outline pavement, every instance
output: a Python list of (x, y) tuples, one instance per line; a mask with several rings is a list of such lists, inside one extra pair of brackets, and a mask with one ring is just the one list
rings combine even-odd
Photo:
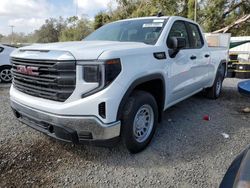
[(54, 187), (170, 187), (197, 188), (218, 187), (227, 169), (232, 161), (250, 142), (250, 113), (245, 113), (241, 110), (250, 106), (249, 99), (239, 94), (237, 90), (238, 79), (225, 79), (223, 86), (222, 96), (217, 100), (209, 100), (198, 94), (170, 108), (164, 112), (163, 121), (158, 125), (156, 133), (150, 145), (141, 153), (132, 155), (120, 144), (112, 148), (97, 147), (86, 145), (73, 145), (52, 139), (36, 131), (17, 121), (11, 111), (9, 104), (9, 85), (0, 85), (0, 183), (0, 187), (29, 187), (33, 186)]

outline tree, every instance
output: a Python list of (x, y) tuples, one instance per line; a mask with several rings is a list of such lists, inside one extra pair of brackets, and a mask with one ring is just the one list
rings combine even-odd
[[(165, 15), (175, 15), (187, 17), (194, 20), (194, 12), (195, 0), (117, 0), (118, 6), (114, 9), (110, 8), (106, 11), (99, 12), (95, 17), (93, 22), (84, 17), (80, 18), (74, 16), (66, 19), (66, 20), (61, 17), (57, 19), (53, 18), (47, 19), (43, 25), (37, 30), (32, 33), (27, 34), (19, 33), (14, 33), (14, 38), (16, 43), (28, 43), (39, 42), (43, 43), (60, 41), (81, 40), (91, 32), (107, 23), (118, 20), (135, 17), (139, 17), (157, 15), (158, 12), (162, 12)], [(197, 0), (197, 22), (201, 25), (205, 32), (230, 32), (233, 36), (250, 35), (250, 5), (249, 0)], [(11, 40), (11, 35), (6, 36), (0, 35), (0, 41), (8, 44)]]
[(196, 0), (188, 0), (188, 7), (186, 8), (188, 8), (187, 12), (188, 12), (187, 16), (188, 18), (193, 20), (194, 19), (194, 15), (195, 3)]
[(5, 35), (0, 34), (0, 42), (4, 36)]
[(110, 22), (110, 17), (107, 13), (103, 12), (99, 12), (95, 17), (94, 24), (94, 29), (97, 29), (102, 26), (106, 23)]
[(58, 42), (60, 34), (65, 27), (66, 27), (64, 22), (62, 18), (59, 18), (59, 20), (52, 18), (45, 20), (45, 24), (44, 24), (39, 28), (41, 29), (36, 30), (35, 33), (37, 36), (38, 37), (37, 42), (43, 43), (54, 42)]
[(82, 18), (80, 19), (77, 17), (71, 17), (67, 19), (66, 23), (66, 27), (61, 31), (59, 39), (61, 41), (79, 41), (81, 40), (89, 34), (92, 30), (91, 26), (90, 28), (90, 23), (86, 18)]
[[(29, 36), (27, 35), (24, 34), (26, 33), (18, 33), (14, 32), (13, 35), (14, 43), (28, 43), (29, 41)], [(2, 38), (0, 35), (0, 41), (3, 43), (8, 43), (10, 44), (12, 40), (12, 34), (8, 34), (10, 35), (4, 36), (2, 34)]]
[(225, 33), (227, 32), (234, 27), (237, 26), (239, 27), (239, 25), (243, 24), (249, 21), (247, 20), (250, 20), (250, 14), (246, 15), (245, 15), (229, 25), (223, 28), (216, 31), (213, 31), (213, 33), (221, 33), (221, 32)]
[[(203, 0), (202, 3), (203, 9), (201, 9), (201, 12), (199, 16), (199, 22), (203, 27), (206, 32), (211, 32), (216, 31), (223, 32), (231, 32), (233, 36), (238, 35), (250, 35), (249, 30), (249, 20), (247, 17), (248, 14), (250, 14), (250, 5), (248, 0)], [(225, 28), (223, 29), (221, 31), (221, 28)]]

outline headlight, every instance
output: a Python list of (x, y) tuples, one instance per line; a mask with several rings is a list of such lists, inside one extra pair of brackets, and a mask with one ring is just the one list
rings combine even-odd
[(120, 74), (121, 70), (121, 64), (120, 59), (110, 59), (112, 60), (108, 60), (101, 64), (92, 65), (78, 64), (82, 65), (83, 69), (83, 78), (85, 82), (92, 83), (99, 83), (99, 84), (98, 88), (94, 89), (94, 90), (83, 95), (85, 97), (98, 91), (99, 91), (113, 82), (118, 75)]
[(87, 82), (100, 82), (101, 76), (100, 66), (98, 65), (86, 65), (88, 66), (84, 66), (83, 69), (83, 79)]
[(105, 83), (104, 85), (106, 86), (110, 84), (119, 74), (121, 71), (121, 66), (120, 59), (112, 59), (114, 60), (109, 60), (105, 62), (104, 67), (105, 65)]

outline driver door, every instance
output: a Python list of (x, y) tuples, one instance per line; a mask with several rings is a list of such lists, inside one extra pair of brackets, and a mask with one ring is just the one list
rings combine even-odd
[(170, 105), (179, 101), (195, 92), (197, 88), (195, 85), (195, 70), (194, 68), (196, 60), (192, 57), (195, 52), (195, 49), (191, 49), (186, 25), (184, 21), (177, 21), (173, 23), (173, 24), (168, 36), (167, 43), (169, 48), (169, 41), (170, 37), (182, 37), (186, 39), (186, 46), (178, 52), (176, 56), (170, 59), (168, 69), (169, 67), (168, 74), (168, 86), (169, 95), (167, 100), (169, 105)]

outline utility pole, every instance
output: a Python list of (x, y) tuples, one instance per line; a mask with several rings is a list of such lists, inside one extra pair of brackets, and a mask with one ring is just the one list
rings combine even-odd
[(76, 17), (78, 17), (78, 0), (76, 0)]
[(76, 29), (78, 18), (78, 0), (76, 0), (76, 7), (75, 18), (76, 18), (74, 22), (74, 26)]
[(12, 31), (14, 31), (14, 27), (16, 26), (13, 25), (8, 26), (11, 27), (11, 43), (12, 45), (14, 41), (13, 40), (13, 36), (14, 32)]
[(194, 20), (196, 23), (197, 17), (197, 0), (195, 0), (195, 6), (194, 10), (195, 8), (194, 13)]

